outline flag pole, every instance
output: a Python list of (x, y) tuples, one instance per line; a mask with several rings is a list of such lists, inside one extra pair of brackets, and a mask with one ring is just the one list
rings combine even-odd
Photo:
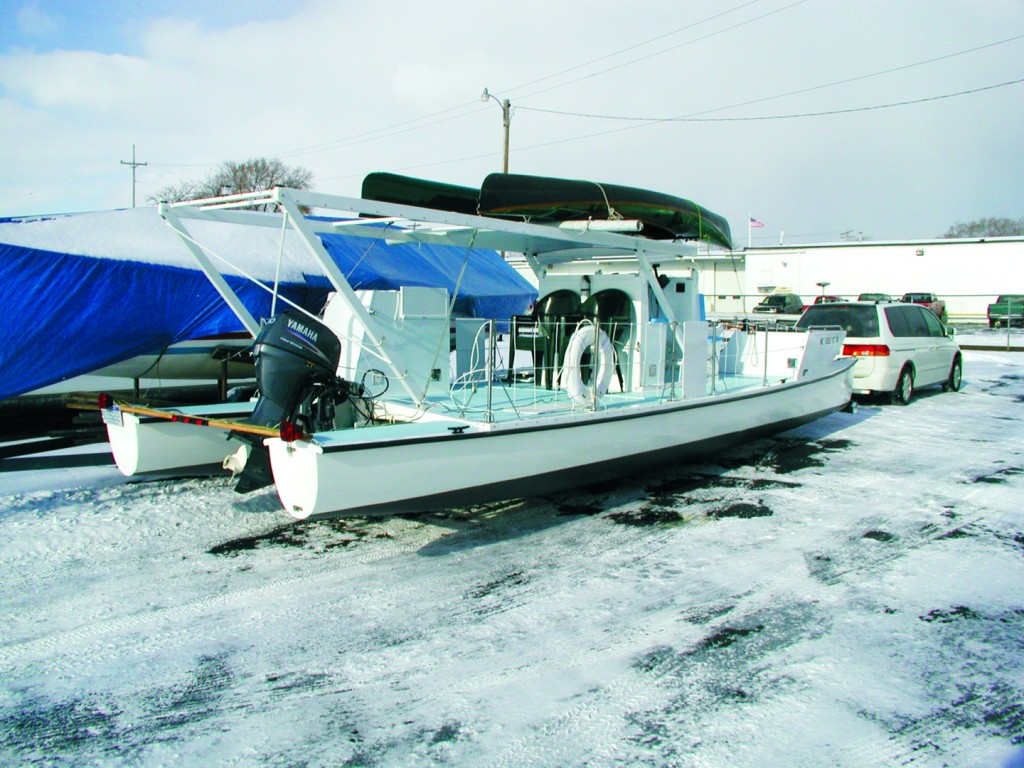
[(756, 220), (753, 216), (748, 214), (748, 249), (752, 247), (752, 229), (765, 227), (762, 221)]

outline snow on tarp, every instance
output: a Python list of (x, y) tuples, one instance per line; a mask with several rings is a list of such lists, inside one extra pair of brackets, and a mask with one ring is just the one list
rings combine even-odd
[[(194, 262), (187, 248), (152, 207), (93, 213), (0, 221), (0, 302), (5, 316), (0, 328), (0, 399), (4, 399), (143, 354), (157, 353), (176, 342), (245, 329)], [(469, 316), (503, 318), (524, 310), (537, 294), (495, 251), (474, 249), (467, 260), (466, 248), (389, 244), (368, 239), (325, 235), (325, 246), (355, 288), (395, 289), (403, 284), (455, 288), (463, 263), (467, 263), (455, 308)], [(263, 227), (189, 220), (187, 229), (214, 257), (214, 261), (255, 318), (269, 316), (272, 295), (243, 276), (241, 271), (271, 286), (281, 255), (280, 294), (311, 311), (319, 311), (331, 286), (295, 232), (286, 231), (282, 249), (280, 227)], [(265, 214), (279, 222), (279, 214)]]

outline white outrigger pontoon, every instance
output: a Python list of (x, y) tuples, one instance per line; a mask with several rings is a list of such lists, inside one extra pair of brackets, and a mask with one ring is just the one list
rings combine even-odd
[[(219, 292), (254, 335), (260, 400), (161, 412), (109, 401), (103, 412), (117, 466), (126, 474), (182, 472), (215, 462), (249, 477), (248, 488), (273, 481), (285, 509), (297, 518), (329, 514), (413, 511), (545, 493), (694, 457), (761, 434), (788, 429), (846, 407), (850, 400), (852, 359), (841, 357), (843, 333), (728, 326), (704, 321), (692, 243), (642, 238), (642, 221), (592, 220), (545, 224), (279, 188), (266, 192), (160, 206), (161, 215), (177, 230)], [(531, 315), (510, 318), (500, 327), (493, 320), (452, 318), (453, 303), (444, 289), (409, 286), (397, 291), (354, 291), (323, 246), (322, 235), (371, 237), (376, 241), (457, 245), (524, 254), (537, 279), (540, 297)], [(241, 207), (274, 204), (303, 241), (337, 291), (320, 318), (289, 310), (263, 325), (250, 315), (187, 227), (192, 219), (266, 222)], [(303, 211), (329, 212), (334, 218), (306, 216)]]

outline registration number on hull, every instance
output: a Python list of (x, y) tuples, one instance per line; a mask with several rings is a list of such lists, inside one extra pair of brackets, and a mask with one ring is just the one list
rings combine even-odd
[(111, 425), (119, 427), (123, 427), (123, 416), (119, 407), (113, 406), (114, 407), (101, 409), (101, 417), (104, 424)]

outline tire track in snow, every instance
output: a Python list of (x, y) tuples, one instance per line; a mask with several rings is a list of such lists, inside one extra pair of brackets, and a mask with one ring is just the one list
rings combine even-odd
[[(943, 525), (936, 521), (908, 530), (902, 530), (890, 524), (883, 524), (882, 528), (870, 526), (870, 519), (859, 525), (857, 538), (847, 537), (842, 541), (847, 545), (839, 548), (838, 562), (825, 552), (806, 553), (808, 569), (813, 576), (826, 585), (838, 584), (847, 575), (883, 566), (931, 543), (966, 533), (993, 514), (988, 504), (995, 502), (997, 506), (1001, 495), (1020, 492), (1001, 485), (984, 485), (966, 494), (958, 503), (971, 502), (979, 509), (971, 515), (946, 516)], [(869, 549), (864, 544), (865, 540), (877, 542), (877, 546)], [(872, 519), (893, 521), (892, 516)], [(944, 506), (942, 512), (949, 512), (952, 506)], [(895, 535), (889, 529), (898, 530)]]
[[(492, 624), (502, 616), (522, 610), (532, 611), (554, 607), (558, 603), (542, 599), (547, 595), (562, 593), (559, 585), (583, 583), (592, 573), (594, 558), (611, 549), (617, 556), (615, 567), (634, 566), (656, 557), (681, 531), (677, 528), (656, 531), (613, 525), (598, 517), (576, 521), (591, 528), (580, 545), (573, 548), (574, 558), (572, 562), (550, 559), (556, 557), (548, 549), (544, 558), (532, 561), (513, 556), (516, 570), (502, 569), (491, 571), (493, 578), (466, 589), (458, 602), (446, 605), (442, 616), (433, 611), (421, 617), (413, 608), (410, 620), (418, 627), (414, 635), (400, 638), (398, 645), (410, 644), (417, 648), (445, 635), (473, 631), (482, 620)], [(430, 678), (453, 661), (445, 656), (410, 653), (394, 659), (394, 664), (382, 669), (376, 668), (354, 669), (346, 679), (346, 685), (354, 689), (386, 689), (395, 682), (407, 685)], [(331, 649), (340, 654), (366, 652), (366, 634), (353, 634), (337, 638)], [(302, 621), (310, 608), (299, 601), (296, 605), (275, 611), (274, 622)], [(483, 689), (509, 676), (508, 669), (476, 677), (467, 690)], [(496, 538), (502, 543), (494, 527), (479, 535), (489, 542)], [(498, 525), (520, 528), (522, 520), (514, 519)], [(563, 646), (575, 653), (580, 649), (565, 639)], [(595, 648), (594, 657), (601, 657), (602, 651)], [(517, 546), (522, 542), (517, 538), (509, 546)]]
[[(587, 698), (539, 724), (534, 732), (510, 745), (504, 754), (490, 764), (493, 768), (557, 763), (578, 757), (583, 744), (594, 743), (593, 749), (587, 753), (587, 760), (623, 759), (621, 739), (616, 736), (627, 714), (643, 709), (645, 701), (658, 698), (649, 690), (651, 682), (657, 683), (678, 673), (680, 659), (691, 652), (672, 650), (661, 660), (656, 659), (645, 676), (639, 677), (632, 671), (621, 674)], [(870, 765), (914, 764), (925, 756), (919, 745), (931, 742), (946, 744), (950, 724), (957, 716), (952, 705), (949, 712), (944, 711), (909, 724), (899, 738), (891, 734), (881, 739), (864, 740), (864, 756), (873, 761)], [(976, 524), (992, 512), (984, 509), (969, 518), (961, 518), (945, 527), (925, 528), (915, 537), (906, 537), (906, 543), (869, 558), (850, 557), (852, 564), (822, 582), (833, 586), (850, 574), (870, 572), (915, 550), (948, 537), (966, 526)], [(784, 583), (790, 576), (777, 574), (765, 583), (752, 586), (749, 592), (733, 595), (736, 604), (730, 610), (726, 627), (748, 624), (762, 611), (778, 610), (781, 601), (772, 592), (772, 583)], [(816, 631), (814, 615), (810, 615), (802, 625), (789, 627), (788, 636), (770, 650), (799, 641), (810, 631)], [(989, 486), (968, 494), (966, 498), (976, 502), (993, 501), (992, 496), (1008, 492), (1006, 488)], [(972, 740), (964, 738), (962, 749), (949, 754), (965, 756), (970, 753)], [(714, 600), (692, 606), (695, 611), (705, 606), (712, 611), (717, 610)], [(747, 663), (754, 668), (758, 656)], [(795, 564), (790, 569), (790, 575), (799, 567)], [(983, 723), (982, 715), (974, 718)], [(605, 735), (606, 749), (601, 744)]]
[[(310, 567), (307, 560), (301, 574), (285, 578), (278, 578), (256, 585), (195, 599), (182, 604), (97, 621), (43, 637), (0, 646), (0, 665), (34, 655), (51, 655), (98, 637), (148, 624), (177, 622), (186, 617), (223, 608), (282, 590), (288, 592), (303, 588), (310, 589), (323, 582), (340, 578), (347, 581), (362, 576), (351, 571), (354, 567), (379, 562), (415, 552), (452, 537), (500, 542), (503, 534), (521, 524), (517, 519), (502, 519), (502, 505), (490, 505), (487, 510), (492, 516), (486, 529), (474, 531), (464, 520), (441, 518), (438, 525), (419, 525), (405, 528), (397, 538), (374, 539), (369, 545), (343, 551), (317, 567)], [(625, 547), (628, 538), (637, 539), (636, 546), (642, 547), (647, 539), (627, 530), (614, 530), (612, 534), (591, 538), (585, 550), (588, 557), (610, 547)], [(467, 605), (460, 615), (468, 620), (473, 619), (475, 606)], [(47, 571), (52, 578), (59, 578), (63, 569), (55, 566)], [(511, 610), (520, 603), (509, 603), (500, 608), (500, 612)], [(441, 544), (443, 549), (464, 547), (463, 543), (453, 545)], [(456, 529), (442, 527), (445, 522), (456, 522)], [(150, 531), (143, 529), (143, 540), (152, 535)], [(296, 615), (302, 615), (302, 606), (296, 608)], [(515, 506), (520, 502), (509, 502), (506, 507)], [(544, 517), (534, 512), (530, 517)]]
[[(734, 594), (735, 606), (728, 622), (710, 627), (710, 634), (680, 649), (664, 646), (651, 648), (647, 654), (634, 659), (630, 669), (620, 674), (579, 702), (537, 725), (534, 731), (508, 746), (502, 755), (488, 764), (488, 768), (511, 768), (518, 766), (605, 763), (638, 764), (637, 755), (624, 753), (624, 731), (630, 728), (629, 716), (639, 714), (658, 714), (677, 690), (709, 689), (722, 684), (722, 677), (748, 679), (748, 674), (757, 670), (761, 659), (823, 630), (819, 612), (811, 605), (785, 604), (770, 589), (760, 590)], [(717, 610), (722, 601), (715, 599), (691, 608)], [(730, 662), (742, 651), (740, 671), (732, 671)], [(741, 650), (729, 647), (734, 643), (743, 646)], [(666, 764), (652, 754), (656, 764)], [(778, 621), (781, 614), (787, 621)]]
[(39, 638), (0, 646), (0, 664), (7, 664), (32, 656), (47, 656), (72, 650), (72, 647), (108, 634), (158, 622), (170, 622), (217, 609), (294, 586), (309, 586), (338, 579), (353, 579), (360, 575), (346, 569), (374, 563), (417, 551), (427, 544), (449, 534), (443, 529), (430, 530), (425, 527), (419, 530), (420, 536), (403, 540), (387, 539), (371, 548), (365, 548), (295, 576), (284, 578), (275, 578), (261, 584), (196, 599), (181, 604), (146, 612), (138, 612), (106, 620), (98, 621), (65, 631)]

